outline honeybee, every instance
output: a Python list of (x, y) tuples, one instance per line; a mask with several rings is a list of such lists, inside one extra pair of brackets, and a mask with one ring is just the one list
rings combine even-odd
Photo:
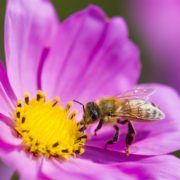
[(104, 124), (111, 125), (114, 127), (115, 131), (113, 138), (106, 142), (105, 147), (106, 149), (109, 144), (113, 144), (117, 142), (119, 137), (119, 128), (117, 124), (123, 124), (121, 125), (128, 124), (128, 131), (126, 135), (126, 141), (125, 139), (126, 147), (126, 155), (129, 155), (130, 151), (130, 147), (134, 139), (136, 132), (132, 122), (134, 121), (143, 122), (150, 122), (160, 120), (165, 118), (164, 114), (153, 102), (149, 101), (149, 97), (155, 92), (155, 88), (146, 86), (141, 86), (134, 89), (129, 90), (122, 94), (110, 97), (105, 97), (98, 99), (95, 101), (89, 102), (84, 105), (78, 101), (73, 100), (83, 106), (83, 117), (80, 123), (84, 124), (84, 128), (89, 125), (99, 121), (94, 132), (95, 136)]

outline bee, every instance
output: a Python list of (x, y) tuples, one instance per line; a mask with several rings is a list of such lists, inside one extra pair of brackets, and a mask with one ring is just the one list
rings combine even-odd
[(128, 126), (128, 130), (125, 141), (126, 145), (126, 155), (129, 155), (130, 151), (130, 147), (134, 140), (136, 132), (133, 123), (134, 121), (141, 122), (151, 122), (159, 120), (166, 118), (165, 117), (164, 113), (153, 103), (148, 99), (155, 91), (154, 87), (145, 86), (141, 86), (134, 89), (127, 91), (122, 94), (110, 97), (106, 97), (100, 98), (95, 101), (89, 102), (84, 105), (78, 101), (73, 100), (83, 106), (83, 117), (79, 124), (84, 124), (84, 131), (88, 125), (99, 121), (97, 126), (94, 131), (94, 135), (97, 135), (97, 131), (101, 129), (103, 125), (111, 125), (115, 128), (115, 133), (113, 137), (105, 143), (105, 149), (109, 145), (117, 142), (119, 137), (119, 128), (117, 124), (125, 125), (126, 123)]

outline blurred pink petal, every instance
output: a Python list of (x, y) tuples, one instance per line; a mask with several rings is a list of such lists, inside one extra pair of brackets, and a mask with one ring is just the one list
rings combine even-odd
[(14, 172), (14, 169), (13, 169), (9, 167), (4, 164), (2, 163), (4, 162), (0, 162), (0, 176), (2, 180), (10, 180)]
[[(147, 85), (156, 87), (157, 90), (150, 100), (159, 106), (165, 114), (166, 118), (162, 120), (155, 122), (135, 122), (134, 125), (136, 130), (136, 134), (135, 141), (131, 147), (131, 153), (133, 154), (150, 155), (154, 155), (165, 154), (173, 152), (180, 149), (180, 144), (177, 142), (180, 142), (180, 125), (179, 121), (180, 117), (179, 111), (180, 103), (180, 98), (176, 91), (169, 87), (163, 85), (153, 84), (147, 84)], [(97, 147), (104, 147), (106, 141), (112, 138), (114, 131), (113, 127), (104, 127), (98, 133), (97, 137), (92, 136), (92, 140), (89, 140), (88, 144)], [(111, 145), (108, 146), (108, 149), (112, 149), (118, 151), (124, 152), (125, 146), (125, 136), (127, 132), (126, 125), (125, 127), (121, 126), (121, 132), (119, 140), (117, 144)], [(94, 126), (91, 128), (91, 132), (93, 135)]]
[(33, 157), (29, 154), (29, 155), (25, 152), (20, 149), (16, 148), (10, 150), (10, 149), (6, 151), (4, 148), (4, 151), (1, 147), (0, 152), (0, 157), (6, 164), (12, 168), (14, 168), (17, 173), (20, 174), (21, 179), (38, 179), (38, 173), (41, 163), (42, 159), (41, 158), (36, 160), (31, 158)]
[(174, 87), (180, 91), (180, 86), (179, 79), (175, 77), (180, 77), (180, 70), (179, 72), (180, 66), (180, 32), (180, 0), (137, 0), (132, 2), (128, 0), (128, 14), (137, 32), (138, 39), (140, 39), (143, 43), (143, 47), (145, 51), (149, 61), (146, 61), (144, 71), (149, 81), (154, 81), (168, 84)]
[(56, 94), (62, 97), (63, 102), (74, 98), (85, 101), (96, 98), (100, 96), (119, 92), (133, 86), (136, 82), (139, 76), (140, 69), (139, 54), (138, 48), (128, 39), (128, 32), (127, 27), (123, 19), (119, 17), (108, 19), (107, 18), (101, 9), (95, 6), (89, 6), (89, 7), (71, 16), (61, 24), (57, 38), (48, 57), (48, 59), (45, 63), (42, 75), (42, 88), (51, 98)]
[(28, 0), (30, 1), (22, 0), (13, 1), (15, 0), (9, 0), (7, 4), (5, 23), (5, 50), (7, 67), (9, 79), (12, 86), (16, 94), (19, 98), (22, 97), (23, 93), (28, 92), (33, 95), (38, 88), (37, 83), (38, 81), (37, 74), (43, 60), (42, 58), (43, 54), (45, 48), (49, 48), (58, 24), (58, 21), (53, 7), (49, 1), (39, 0)]
[(113, 165), (110, 165), (112, 169), (113, 168), (119, 168), (119, 170), (127, 174), (131, 177), (132, 180), (149, 179), (154, 179), (163, 180), (167, 179), (168, 180), (176, 180), (180, 179), (180, 174), (179, 170), (180, 166), (180, 160), (177, 158), (173, 156), (168, 155), (165, 155), (161, 156), (156, 156), (140, 160), (141, 161), (135, 162), (129, 162), (121, 163)]

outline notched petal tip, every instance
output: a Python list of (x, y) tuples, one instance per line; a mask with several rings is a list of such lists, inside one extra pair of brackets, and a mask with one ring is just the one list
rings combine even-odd
[(92, 4), (88, 6), (85, 10), (88, 14), (98, 19), (103, 20), (105, 20), (103, 19), (107, 16), (106, 15), (102, 9), (98, 6)]
[(118, 29), (122, 34), (122, 37), (124, 34), (127, 38), (128, 36), (128, 27), (126, 22), (123, 17), (118, 16), (114, 17), (110, 19), (109, 18), (109, 23), (110, 21), (111, 20), (113, 23), (114, 28)]
[[(25, 91), (31, 92), (31, 94), (34, 94), (37, 88), (38, 88), (36, 82), (39, 77), (39, 69), (46, 56), (42, 58), (41, 57), (44, 53), (44, 47), (50, 47), (55, 38), (57, 29), (59, 25), (58, 18), (54, 8), (51, 1), (36, 0), (28, 0), (30, 1), (23, 0), (19, 0), (15, 1), (11, 0), (8, 1), (6, 6), (5, 25), (5, 37), (4, 41), (5, 45), (5, 50), (7, 69), (9, 80), (15, 93), (18, 98), (21, 98)], [(24, 74), (22, 76), (18, 74)]]

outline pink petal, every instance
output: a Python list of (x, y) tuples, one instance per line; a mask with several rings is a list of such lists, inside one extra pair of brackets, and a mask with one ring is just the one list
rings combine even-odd
[(176, 180), (180, 179), (180, 174), (179, 170), (180, 166), (180, 160), (177, 158), (173, 156), (168, 155), (164, 155), (162, 156), (156, 156), (148, 158), (143, 159), (139, 161), (133, 162), (126, 162), (112, 165), (111, 168), (118, 168), (120, 172), (121, 171), (129, 175), (132, 180), (149, 179), (149, 180), (154, 179), (163, 180), (167, 179), (168, 180)]
[[(177, 142), (180, 142), (180, 125), (179, 121), (180, 117), (179, 111), (180, 103), (180, 98), (176, 91), (169, 87), (161, 85), (155, 84), (148, 84), (157, 88), (157, 90), (150, 100), (159, 106), (167, 117), (163, 120), (155, 122), (143, 123), (138, 122), (134, 123), (134, 125), (136, 130), (136, 134), (135, 141), (131, 147), (131, 154), (152, 155), (165, 154), (173, 152), (180, 149), (180, 144)], [(97, 137), (92, 136), (92, 139), (88, 143), (89, 145), (103, 148), (106, 142), (113, 137), (114, 132), (112, 127), (104, 127), (99, 132)], [(119, 140), (117, 144), (108, 146), (108, 149), (112, 149), (112, 150), (124, 152), (125, 146), (125, 135), (127, 131), (126, 127), (121, 126), (121, 132)], [(90, 133), (93, 133), (93, 129), (90, 129)]]
[(9, 149), (8, 151), (4, 148), (0, 147), (0, 158), (11, 168), (15, 169), (15, 171), (19, 174), (20, 174), (21, 179), (39, 179), (36, 177), (40, 176), (38, 174), (39, 168), (41, 164), (42, 159), (41, 158), (36, 160), (37, 159), (33, 159), (31, 155), (24, 152), (23, 150), (19, 149), (13, 149), (10, 151)]
[(5, 120), (1, 118), (6, 118), (1, 116), (0, 117), (0, 135), (1, 147), (3, 143), (6, 143), (10, 145), (11, 146), (20, 146), (22, 142), (22, 140), (18, 138), (15, 137), (11, 128), (12, 127), (10, 127), (6, 124), (3, 122), (1, 121)]
[(7, 77), (7, 72), (4, 66), (1, 62), (1, 59), (0, 61), (0, 81), (6, 92), (10, 99), (11, 99), (12, 103), (16, 103), (17, 99), (15, 95), (9, 82), (8, 75)]
[(4, 90), (3, 83), (2, 85), (0, 81), (0, 114), (7, 115), (5, 116), (12, 117), (14, 108), (15, 107), (14, 104), (7, 94), (5, 88)]
[(128, 32), (126, 24), (121, 17), (115, 17), (111, 19), (107, 18), (102, 10), (95, 6), (89, 6), (89, 7), (71, 16), (61, 24), (57, 38), (54, 44), (43, 69), (42, 86), (44, 91), (51, 97), (58, 95), (65, 101), (75, 98), (79, 100), (89, 100), (104, 95), (117, 93), (134, 85), (138, 79), (140, 71), (139, 52), (137, 48), (128, 38)]
[(45, 159), (47, 160), (44, 160), (41, 172), (47, 179), (59, 179), (66, 180), (64, 179), (73, 180), (81, 180), (88, 179), (92, 180), (97, 179), (119, 179), (123, 176), (126, 180), (127, 179), (129, 175), (127, 175), (122, 172), (116, 170), (118, 169), (113, 168), (109, 168), (109, 167), (105, 165), (92, 162), (93, 161), (78, 159), (72, 159), (68, 161), (64, 162), (52, 161)]
[(54, 9), (49, 1), (39, 0), (28, 0), (30, 1), (22, 0), (15, 1), (13, 0), (9, 0), (7, 4), (5, 23), (5, 46), (6, 60), (9, 79), (12, 86), (18, 98), (22, 97), (23, 93), (28, 92), (33, 95), (38, 88), (38, 75), (39, 69), (44, 60), (43, 54), (46, 48), (49, 48), (56, 29), (58, 24), (56, 15)]
[(137, 0), (133, 2), (129, 1), (128, 12), (129, 18), (134, 26), (134, 30), (138, 33), (136, 33), (137, 38), (143, 42), (143, 48), (147, 54), (145, 55), (147, 63), (144, 63), (144, 70), (149, 81), (154, 81), (164, 83), (174, 87), (180, 92), (180, 86), (179, 79), (174, 77), (180, 77), (180, 65), (179, 61), (180, 57), (180, 49), (179, 51), (180, 43), (180, 1), (176, 0)]
[(11, 178), (12, 174), (13, 176), (14, 171), (15, 170), (7, 166), (2, 162), (0, 162), (0, 175), (1, 179), (6, 180), (12, 179)]
[(131, 179), (133, 180), (138, 179), (136, 180), (143, 179), (171, 179), (175, 180), (180, 178), (180, 173), (178, 169), (180, 168), (180, 161), (179, 159), (175, 157), (170, 155), (153, 156), (145, 156), (135, 155), (131, 154), (130, 156), (123, 155), (123, 153), (107, 150), (96, 148), (88, 147), (85, 152), (81, 157), (85, 158), (87, 160), (95, 162), (93, 163), (105, 164), (107, 165), (109, 169), (114, 169), (118, 168), (119, 172), (123, 172), (124, 174), (128, 175), (128, 178), (122, 177), (122, 175), (120, 179)]
[[(154, 157), (143, 158), (140, 156), (135, 159), (131, 157), (126, 157), (127, 160), (121, 159), (120, 153), (115, 153), (111, 152), (105, 153), (105, 151), (99, 152), (92, 149), (91, 153), (89, 153), (89, 157), (86, 159), (72, 159), (68, 161), (64, 162), (53, 161), (45, 159), (42, 164), (41, 172), (46, 178), (53, 179), (67, 179), (71, 180), (71, 179), (75, 180), (91, 179), (125, 179), (129, 180), (140, 179), (144, 179), (146, 176), (146, 179), (156, 179), (156, 177), (168, 179), (171, 179), (180, 177), (180, 174), (178, 170), (180, 160), (172, 156), (167, 155)], [(154, 168), (157, 171), (153, 171)]]
[(13, 109), (14, 111), (15, 104), (17, 100), (16, 101), (16, 96), (15, 96), (8, 79), (6, 70), (3, 64), (0, 61), (0, 114), (3, 114), (7, 116), (11, 117), (12, 113)]
[(80, 156), (80, 158), (93, 161), (97, 163), (105, 164), (112, 163), (122, 163), (132, 161), (138, 161), (145, 158), (150, 157), (152, 156), (137, 155), (133, 154), (132, 154), (129, 156), (128, 157), (125, 153), (112, 150), (110, 148), (106, 149), (98, 147), (94, 147), (87, 145), (85, 147), (85, 153)]

